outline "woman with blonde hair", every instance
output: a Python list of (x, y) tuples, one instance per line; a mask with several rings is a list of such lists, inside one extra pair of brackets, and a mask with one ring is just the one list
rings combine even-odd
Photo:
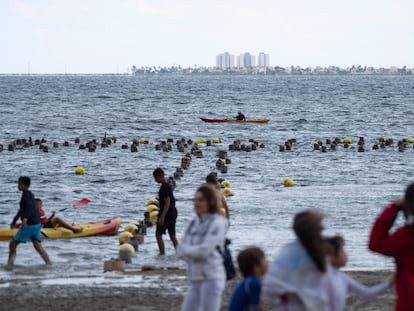
[(228, 225), (228, 220), (219, 214), (219, 204), (215, 190), (211, 186), (203, 185), (197, 189), (194, 199), (194, 210), (196, 215), (189, 224), (181, 241), (177, 248), (177, 253), (179, 258), (187, 262), (188, 266), (187, 275), (188, 273), (189, 287), (182, 306), (182, 311), (216, 311), (220, 310), (221, 298), (225, 285), (226, 279), (226, 275), (223, 263), (223, 258), (219, 251), (224, 251), (224, 246)]

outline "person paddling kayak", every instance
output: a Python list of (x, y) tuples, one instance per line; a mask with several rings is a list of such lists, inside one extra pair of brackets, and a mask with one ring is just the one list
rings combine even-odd
[(237, 120), (246, 120), (246, 118), (244, 114), (240, 111), (238, 111), (238, 113), (236, 117), (234, 118)]
[(42, 208), (42, 200), (38, 198), (35, 199), (36, 210), (38, 214), (43, 228), (54, 228), (59, 226), (70, 230), (74, 233), (80, 233), (83, 231), (83, 227), (76, 228), (70, 225), (60, 218), (55, 216), (55, 212), (53, 211), (50, 217), (47, 218), (45, 212)]

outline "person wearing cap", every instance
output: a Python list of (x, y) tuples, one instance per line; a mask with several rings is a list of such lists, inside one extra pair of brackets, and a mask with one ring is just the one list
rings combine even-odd
[(236, 117), (234, 118), (237, 120), (246, 120), (246, 118), (244, 114), (240, 111), (238, 111), (238, 113)]

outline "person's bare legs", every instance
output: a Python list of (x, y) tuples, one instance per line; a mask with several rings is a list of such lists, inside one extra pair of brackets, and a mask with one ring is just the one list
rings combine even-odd
[(67, 223), (62, 219), (58, 217), (53, 217), (51, 220), (53, 227), (60, 226), (64, 228), (68, 229), (75, 233), (79, 233), (82, 232), (83, 228), (76, 228), (72, 226)]
[(178, 245), (178, 242), (176, 236), (174, 235), (169, 234), (170, 238), (170, 239), (172, 242), (175, 249)]
[(32, 240), (33, 245), (36, 250), (40, 255), (43, 259), (47, 265), (51, 265), (52, 264), (49, 257), (47, 253), (44, 249), (40, 241), (36, 240)]
[(160, 255), (165, 255), (165, 247), (163, 239), (161, 234), (156, 233), (156, 237), (159, 249)]
[(13, 239), (10, 241), (9, 248), (9, 252), (8, 263), (9, 265), (13, 265), (16, 257), (16, 253), (17, 247), (19, 243)]

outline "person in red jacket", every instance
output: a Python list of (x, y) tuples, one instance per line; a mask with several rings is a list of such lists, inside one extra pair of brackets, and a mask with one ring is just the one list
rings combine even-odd
[[(393, 202), (385, 208), (374, 223), (370, 236), (369, 245), (369, 249), (375, 252), (391, 257), (395, 258), (396, 268), (395, 283), (397, 296), (396, 311), (414, 311), (414, 182), (407, 187), (404, 198), (399, 199)], [(406, 225), (402, 226), (392, 233), (390, 231), (400, 211), (404, 214), (406, 221)]]

